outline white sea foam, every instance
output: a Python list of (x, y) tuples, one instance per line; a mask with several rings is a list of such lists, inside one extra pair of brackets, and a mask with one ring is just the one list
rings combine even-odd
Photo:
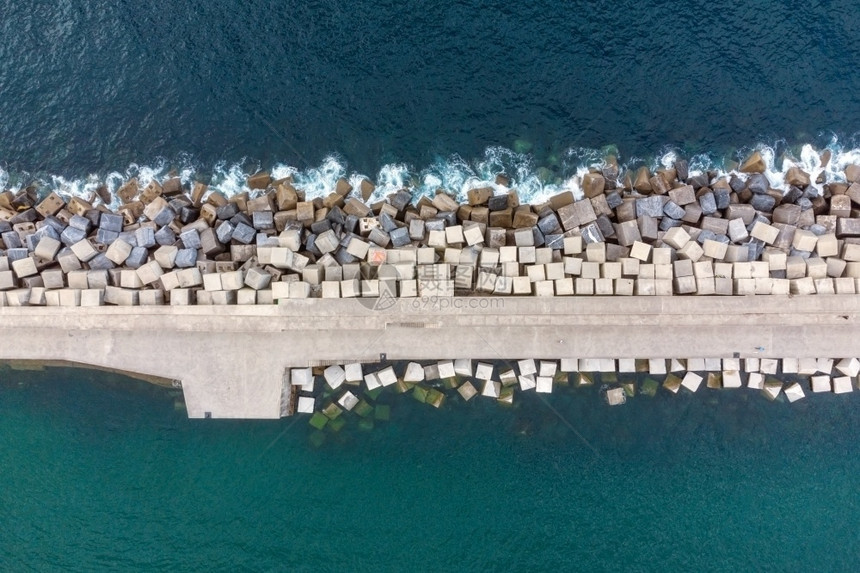
[[(375, 174), (352, 171), (344, 159), (335, 155), (325, 157), (318, 166), (302, 169), (281, 162), (269, 168), (274, 179), (292, 177), (296, 186), (304, 191), (309, 199), (325, 196), (333, 192), (339, 179), (345, 178), (357, 189), (365, 178), (374, 182), (376, 188), (368, 202), (376, 202), (401, 189), (408, 189), (416, 200), (422, 195), (432, 197), (439, 188), (452, 193), (463, 202), (469, 190), (479, 187), (491, 187), (497, 195), (515, 187), (523, 203), (542, 203), (558, 192), (571, 191), (578, 200), (582, 197), (581, 180), (589, 169), (605, 167), (605, 155), (619, 153), (613, 148), (571, 148), (547, 159), (542, 165), (529, 153), (519, 153), (504, 147), (488, 147), (482, 156), (470, 162), (457, 154), (439, 158), (429, 165), (416, 167), (402, 163), (385, 164)], [(141, 187), (153, 180), (164, 181), (174, 172), (188, 186), (198, 179), (208, 180), (210, 190), (229, 196), (248, 191), (247, 177), (262, 167), (244, 160), (234, 163), (222, 161), (209, 168), (198, 167), (189, 157), (182, 157), (178, 165), (161, 158), (148, 164), (132, 164), (122, 170), (76, 178), (59, 175), (37, 175), (11, 172), (0, 167), (0, 188), (16, 191), (35, 180), (42, 195), (54, 190), (64, 196), (88, 197), (103, 183), (113, 194), (128, 179), (136, 177)], [(821, 189), (814, 181), (823, 173), (828, 181), (844, 179), (843, 171), (848, 164), (860, 164), (860, 148), (844, 148), (835, 137), (822, 149), (809, 144), (789, 148), (782, 140), (735, 150), (731, 155), (722, 156), (718, 153), (697, 153), (687, 157), (689, 172), (694, 175), (715, 171), (720, 176), (734, 175), (745, 179), (748, 175), (726, 168), (730, 160), (734, 166), (755, 150), (760, 152), (766, 165), (765, 174), (773, 188), (787, 191), (786, 173), (794, 165), (809, 174), (814, 186)], [(618, 156), (622, 174), (645, 164), (651, 170), (670, 167), (686, 154), (677, 148), (666, 147), (648, 159)], [(822, 166), (820, 155), (826, 147), (833, 155), (826, 166)], [(495, 182), (498, 174), (505, 174), (510, 182), (508, 186)]]

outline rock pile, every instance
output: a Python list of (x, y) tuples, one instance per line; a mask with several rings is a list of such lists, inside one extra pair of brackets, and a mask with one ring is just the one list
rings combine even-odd
[(491, 187), (471, 189), (464, 205), (442, 190), (414, 202), (409, 190), (401, 190), (374, 204), (366, 204), (375, 187), (365, 179), (358, 190), (342, 179), (328, 196), (309, 200), (291, 179), (274, 180), (265, 172), (248, 177), (249, 191), (229, 198), (201, 183), (186, 187), (176, 176), (141, 187), (133, 178), (116, 191), (120, 205), (115, 211), (107, 207), (114, 199), (103, 188), (88, 200), (51, 193), (41, 198), (33, 187), (0, 195), (0, 304), (81, 306), (114, 305), (269, 304), (289, 298), (418, 297), (481, 294), (554, 296), (577, 295), (679, 295), (854, 294), (860, 290), (860, 165), (847, 166), (843, 181), (810, 181), (810, 175), (793, 166), (786, 174), (787, 191), (772, 189), (761, 155), (754, 153), (734, 174), (690, 174), (685, 161), (652, 173), (646, 167), (624, 175), (612, 159), (581, 177), (581, 197), (566, 191), (539, 205), (522, 205), (514, 188), (500, 195)]

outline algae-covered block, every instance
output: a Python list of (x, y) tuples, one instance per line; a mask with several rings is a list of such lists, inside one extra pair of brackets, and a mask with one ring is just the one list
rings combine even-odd
[(677, 393), (681, 387), (682, 381), (680, 377), (674, 374), (669, 374), (664, 381), (663, 386), (665, 389), (673, 393)]
[(336, 404), (330, 403), (324, 408), (322, 412), (328, 418), (332, 420), (337, 418), (341, 415), (342, 411)]
[(477, 390), (475, 388), (471, 383), (467, 381), (457, 389), (464, 400), (468, 401), (477, 394)]
[(333, 432), (339, 432), (345, 425), (347, 421), (343, 418), (338, 418), (331, 420), (328, 424), (328, 429)]
[(718, 389), (722, 387), (722, 377), (720, 373), (716, 372), (709, 372), (707, 375), (707, 381), (706, 386), (711, 389)]
[(634, 397), (636, 393), (635, 383), (631, 382), (625, 382), (621, 384), (624, 392), (627, 397)]
[(374, 420), (371, 418), (365, 417), (358, 420), (358, 429), (361, 431), (371, 431), (374, 426)]
[(321, 430), (326, 426), (329, 420), (327, 416), (320, 412), (316, 412), (310, 417), (309, 424), (316, 429)]
[(440, 408), (444, 402), (445, 398), (445, 395), (437, 389), (431, 389), (427, 392), (424, 402), (436, 408)]
[(508, 369), (500, 372), (500, 380), (503, 387), (507, 387), (515, 385), (517, 382), (517, 375), (513, 369)]
[(652, 397), (656, 395), (657, 390), (659, 387), (658, 381), (650, 377), (645, 379), (642, 383), (641, 387), (640, 392), (644, 395)]
[(417, 384), (413, 389), (412, 396), (418, 401), (424, 403), (427, 401), (427, 397), (429, 392), (429, 390)]
[(400, 379), (398, 379), (394, 385), (394, 389), (396, 393), (401, 394), (408, 392), (412, 387), (412, 385)]
[(354, 412), (363, 418), (367, 417), (373, 413), (373, 408), (367, 400), (359, 400), (353, 409)]
[(447, 389), (456, 389), (460, 385), (461, 379), (460, 377), (453, 377), (442, 380), (443, 386)]
[(365, 391), (365, 395), (372, 400), (376, 400), (383, 391), (384, 389), (380, 386), (376, 388), (371, 390), (367, 390)]
[(379, 421), (388, 421), (390, 418), (390, 406), (386, 404), (377, 404), (374, 409), (374, 418)]
[(500, 404), (504, 405), (509, 406), (513, 405), (514, 389), (513, 387), (502, 388), (499, 398), (497, 400)]

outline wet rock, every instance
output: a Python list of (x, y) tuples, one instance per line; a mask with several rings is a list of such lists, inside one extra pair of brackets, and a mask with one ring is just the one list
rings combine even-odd
[(652, 191), (651, 180), (651, 176), (648, 168), (643, 166), (638, 169), (633, 183), (633, 189), (642, 193), (649, 193)]
[(688, 162), (682, 159), (675, 161), (674, 166), (678, 180), (682, 181), (686, 181), (689, 176)]
[(852, 183), (860, 181), (860, 165), (850, 164), (845, 167), (844, 172), (845, 177), (848, 182)]
[(766, 194), (770, 187), (767, 177), (761, 174), (756, 173), (749, 177), (746, 183), (746, 188), (756, 194)]
[(764, 173), (766, 166), (764, 159), (759, 151), (755, 151), (741, 164), (739, 171), (746, 173)]
[(604, 192), (605, 182), (603, 175), (589, 172), (584, 175), (582, 181), (582, 189), (586, 198), (596, 197)]
[(799, 168), (794, 166), (789, 168), (785, 177), (785, 183), (799, 187), (804, 187), (810, 185), (810, 179), (809, 175)]
[(468, 201), (469, 205), (482, 205), (488, 202), (489, 198), (493, 196), (493, 189), (490, 187), (483, 187), (481, 188), (470, 189), (467, 193)]
[(263, 189), (267, 188), (271, 181), (271, 177), (269, 173), (264, 171), (262, 171), (247, 177), (247, 184), (250, 189)]
[(776, 199), (770, 195), (764, 194), (756, 194), (751, 197), (750, 203), (757, 211), (768, 212), (772, 211), (776, 203)]

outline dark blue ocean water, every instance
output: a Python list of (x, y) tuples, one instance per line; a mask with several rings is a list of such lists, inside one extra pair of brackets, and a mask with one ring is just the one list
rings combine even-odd
[[(668, 149), (716, 166), (758, 144), (795, 156), (803, 143), (853, 149), (860, 126), (859, 11), (848, 1), (528, 2), (274, 2), (243, 0), (117, 2), (0, 0), (0, 184), (15, 187), (34, 179), (72, 193), (105, 178), (114, 185), (127, 174), (154, 176), (176, 167), (187, 178), (213, 179), (228, 188), (257, 168), (298, 171), (306, 184), (321, 189), (340, 174), (364, 173), (389, 186), (455, 184), (501, 170), (539, 186), (565, 177), (610, 149), (628, 163), (659, 161)], [(392, 421), (366, 433), (348, 427), (316, 449), (304, 420), (267, 422), (187, 421), (169, 391), (81, 371), (54, 370), (39, 374), (3, 371), (0, 391), (0, 567), (4, 570), (518, 570), (855, 570), (860, 558), (858, 396), (816, 396), (794, 405), (772, 404), (747, 391), (632, 399), (623, 408), (607, 409), (596, 392), (560, 393), (546, 403), (529, 395), (512, 411), (481, 400), (436, 411), (405, 397), (392, 397)]]
[(217, 166), (317, 168), (333, 153), (347, 168), (376, 178), (384, 165), (408, 165), (414, 173), (442, 164), (450, 168), (487, 159), (512, 163), (503, 150), (529, 153), (530, 166), (559, 173), (581, 164), (584, 151), (614, 145), (623, 160), (654, 157), (669, 145), (684, 154), (709, 153), (720, 158), (756, 144), (794, 146), (805, 143), (854, 145), (860, 122), (857, 28), (860, 14), (852, 1), (774, 2), (770, 0), (659, 2), (519, 2), (464, 0), (437, 3), (380, 0), (283, 2), (260, 0), (60, 2), (53, 0), (1, 1), (0, 8), (0, 163), (13, 179), (56, 174), (71, 180), (93, 174), (125, 173), (129, 165), (194, 166), (200, 179), (211, 175)]

